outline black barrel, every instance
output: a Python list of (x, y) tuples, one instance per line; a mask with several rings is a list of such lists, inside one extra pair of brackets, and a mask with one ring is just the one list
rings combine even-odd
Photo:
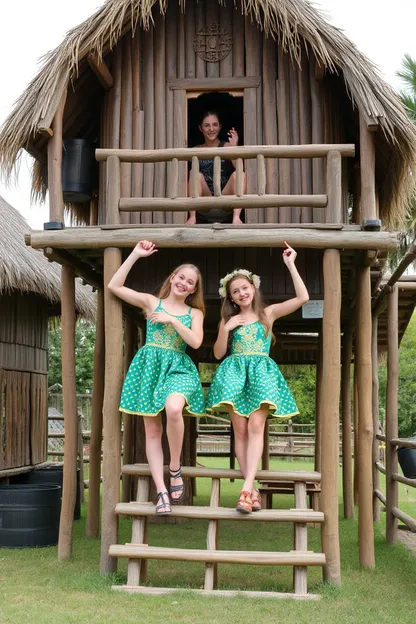
[(56, 545), (58, 541), (61, 500), (61, 488), (57, 485), (33, 485), (17, 484), (13, 485), (0, 486), (0, 547), (9, 548), (42, 547)]
[(84, 139), (66, 139), (63, 141), (62, 160), (62, 186), (64, 201), (74, 203), (82, 203), (90, 200), (93, 188), (97, 183), (97, 168), (98, 164), (95, 158), (95, 151), (93, 145)]
[[(33, 470), (30, 472), (14, 476), (10, 480), (11, 483), (33, 484), (50, 484), (59, 485), (62, 489), (63, 483), (63, 465), (57, 465)], [(80, 487), (80, 471), (78, 468), (77, 473), (77, 483), (76, 500), (74, 512), (74, 520), (79, 520), (81, 516)]]
[[(404, 476), (411, 479), (416, 478), (416, 449), (403, 447), (398, 447), (398, 459)], [(409, 440), (416, 441), (416, 436), (414, 436)]]

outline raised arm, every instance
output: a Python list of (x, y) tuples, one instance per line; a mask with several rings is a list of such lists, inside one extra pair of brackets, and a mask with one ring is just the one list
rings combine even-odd
[(297, 255), (296, 251), (285, 242), (286, 248), (283, 253), (283, 259), (291, 275), (293, 282), (295, 293), (295, 297), (281, 303), (270, 305), (264, 310), (272, 323), (277, 319), (292, 313), (304, 305), (309, 299), (309, 294), (305, 285), (295, 265), (295, 262)]
[[(239, 138), (239, 136), (237, 132), (234, 127), (228, 132), (228, 140), (225, 144), (224, 142), (224, 147), (233, 147), (238, 146)], [(236, 160), (232, 160), (234, 161), (231, 161), (235, 169), (236, 167)]]
[(139, 242), (125, 261), (113, 276), (108, 285), (109, 290), (115, 295), (128, 303), (141, 308), (148, 313), (154, 310), (157, 300), (152, 294), (138, 292), (124, 286), (125, 281), (132, 267), (138, 259), (147, 257), (158, 251), (154, 244), (145, 240)]
[(226, 324), (222, 319), (219, 326), (218, 336), (213, 348), (214, 357), (219, 360), (223, 358), (227, 351), (228, 342), (229, 334), (233, 329), (244, 324), (245, 322), (242, 316), (238, 315), (235, 315), (228, 320)]
[(197, 349), (201, 346), (203, 338), (203, 313), (198, 309), (193, 308), (191, 314), (191, 328), (187, 328), (178, 318), (163, 311), (152, 313), (149, 318), (151, 323), (163, 323), (172, 325), (177, 332), (188, 345), (192, 348)]

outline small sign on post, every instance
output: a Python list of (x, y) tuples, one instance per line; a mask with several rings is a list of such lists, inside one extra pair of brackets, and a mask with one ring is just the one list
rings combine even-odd
[(324, 300), (311, 300), (302, 306), (302, 318), (307, 319), (319, 318), (323, 318)]

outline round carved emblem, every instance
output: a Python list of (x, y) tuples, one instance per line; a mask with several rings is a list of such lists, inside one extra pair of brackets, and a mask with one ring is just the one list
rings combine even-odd
[(194, 51), (200, 58), (207, 62), (218, 62), (224, 59), (230, 52), (232, 48), (232, 37), (229, 33), (228, 29), (218, 24), (214, 23), (209, 26), (207, 26), (198, 31), (194, 39)]

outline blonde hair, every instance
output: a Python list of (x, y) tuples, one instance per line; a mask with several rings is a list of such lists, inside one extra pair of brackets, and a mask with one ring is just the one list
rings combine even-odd
[(197, 275), (197, 281), (194, 292), (186, 297), (185, 303), (191, 307), (198, 309), (205, 315), (205, 308), (203, 296), (203, 285), (201, 272), (198, 267), (192, 264), (185, 263), (180, 265), (175, 269), (172, 272), (163, 283), (161, 287), (158, 295), (160, 299), (165, 299), (171, 293), (171, 280), (180, 270), (187, 268), (192, 269)]
[(221, 311), (221, 316), (225, 324), (231, 317), (232, 317), (240, 313), (240, 307), (231, 300), (230, 290), (231, 284), (237, 279), (244, 279), (254, 287), (254, 295), (252, 305), (253, 311), (259, 319), (260, 323), (264, 328), (267, 335), (271, 334), (274, 338), (270, 321), (268, 319), (265, 312), (265, 304), (262, 297), (261, 291), (256, 287), (251, 278), (244, 274), (239, 272), (238, 268), (233, 278), (226, 283), (226, 295), (223, 300)]

